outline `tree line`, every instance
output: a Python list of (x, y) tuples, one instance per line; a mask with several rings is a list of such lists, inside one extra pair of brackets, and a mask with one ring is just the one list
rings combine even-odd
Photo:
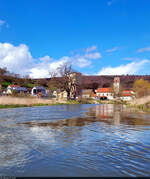
[[(50, 77), (50, 79), (32, 79), (28, 76), (21, 77), (19, 74), (10, 73), (7, 69), (8, 68), (0, 68), (0, 78), (1, 90), (5, 89), (8, 85), (13, 84), (23, 86), (29, 89), (33, 88), (35, 86), (43, 86), (51, 91), (55, 91), (59, 89), (61, 91), (66, 91), (67, 93), (67, 97), (69, 100), (72, 96), (74, 98), (79, 94), (80, 94), (81, 89), (93, 89), (93, 91), (99, 87), (112, 87), (112, 84), (105, 82), (105, 85), (102, 81), (100, 85), (96, 80), (95, 82), (93, 77), (93, 79), (91, 83), (90, 83), (83, 78), (86, 76), (82, 76), (82, 74), (73, 69), (71, 64), (66, 63), (62, 65), (61, 65), (52, 72), (49, 73)], [(134, 82), (132, 82), (132, 87), (133, 89), (136, 93), (136, 97), (141, 97), (145, 96), (150, 95), (150, 84), (148, 80), (147, 79), (146, 81), (144, 77), (139, 79), (138, 78), (134, 78)], [(121, 90), (122, 92), (125, 88), (126, 89), (123, 84), (125, 83), (123, 82), (122, 82), (120, 91)], [(70, 75), (72, 74), (76, 74), (75, 79)], [(98, 76), (94, 78), (98, 79)], [(88, 79), (88, 76), (85, 78)], [(128, 79), (126, 82), (128, 81), (129, 83)], [(113, 77), (111, 80), (112, 81)], [(103, 86), (101, 85), (104, 84)]]

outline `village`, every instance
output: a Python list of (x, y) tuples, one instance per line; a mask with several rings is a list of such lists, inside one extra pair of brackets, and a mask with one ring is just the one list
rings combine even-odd
[[(76, 78), (72, 79), (74, 85), (73, 86), (72, 84), (73, 88), (71, 88), (70, 93), (71, 99), (77, 100), (78, 99), (91, 99), (104, 101), (112, 101), (117, 99), (121, 101), (133, 101), (131, 100), (135, 99), (136, 93), (132, 90), (121, 90), (120, 87), (120, 78), (118, 77), (114, 77), (114, 81), (112, 85), (112, 87), (99, 87), (96, 89), (95, 90), (91, 89), (83, 89), (79, 86), (81, 86), (81, 82), (77, 85), (76, 81), (78, 80), (79, 81), (76, 77), (77, 75), (74, 73), (76, 75), (73, 75), (71, 76)], [(11, 84), (4, 90), (3, 90), (1, 94), (4, 96), (12, 96), (22, 94), (24, 98), (26, 96), (31, 96), (33, 97), (46, 99), (53, 98), (59, 100), (67, 100), (67, 91), (59, 89), (55, 90), (49, 90), (42, 86), (35, 86), (31, 89), (27, 89), (26, 87), (18, 85)], [(76, 94), (75, 96), (73, 95)]]

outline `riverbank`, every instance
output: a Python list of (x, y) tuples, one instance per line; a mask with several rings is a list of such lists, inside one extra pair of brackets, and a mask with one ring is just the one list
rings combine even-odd
[(131, 109), (135, 111), (133, 112), (141, 112), (139, 113), (143, 112), (141, 113), (145, 112), (148, 113), (146, 112), (150, 112), (150, 96), (144, 96), (146, 97), (137, 98), (132, 101), (131, 102), (127, 104), (127, 108), (131, 108)]
[(133, 105), (134, 104), (129, 104), (126, 106), (127, 108), (133, 110), (131, 111), (137, 112), (144, 113), (142, 112), (146, 113), (150, 113), (150, 102), (148, 102), (144, 104), (135, 105), (137, 104)]
[(80, 101), (74, 100), (67, 101), (67, 100), (46, 99), (31, 97), (19, 97), (5, 96), (1, 96), (0, 99), (0, 109), (7, 108), (27, 107), (40, 106), (45, 106), (58, 105), (69, 104), (67, 105), (78, 104), (126, 104), (125, 102), (117, 101), (103, 101), (91, 99), (84, 99)]
[(89, 100), (85, 102), (84, 101), (82, 102), (77, 101), (73, 100), (69, 101), (63, 100), (59, 99), (61, 100), (51, 99), (46, 99), (31, 97), (17, 97), (5, 96), (1, 96), (0, 99), (0, 109), (6, 108), (10, 108), (25, 107), (42, 106), (60, 105), (66, 104), (70, 105), (68, 104), (93, 104), (94, 102), (90, 100)]
[[(0, 99), (0, 108), (9, 108), (24, 107), (40, 106), (48, 105), (52, 105), (58, 102), (55, 101), (57, 100), (51, 99), (45, 99), (30, 97), (17, 97), (5, 96), (1, 96)], [(62, 102), (64, 102), (63, 100)]]

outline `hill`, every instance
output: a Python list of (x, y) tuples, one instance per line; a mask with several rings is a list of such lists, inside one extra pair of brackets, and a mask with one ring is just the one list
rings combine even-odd
[[(133, 86), (133, 84), (135, 80), (143, 78), (143, 79), (149, 81), (150, 83), (150, 75), (117, 75), (119, 76), (114, 75), (110, 75), (96, 76), (87, 76), (83, 75), (82, 77), (82, 81), (83, 85), (82, 85), (84, 89), (95, 89), (99, 87), (112, 87), (113, 83), (114, 77), (119, 77), (120, 79), (120, 83), (122, 88), (129, 89), (131, 89)], [(47, 81), (47, 82), (51, 79), (49, 78), (44, 79), (42, 79)], [(36, 80), (38, 80), (37, 78)]]
[(82, 79), (84, 88), (94, 88), (98, 86), (105, 87), (111, 87), (113, 84), (114, 77), (119, 77), (120, 79), (120, 83), (122, 88), (131, 89), (133, 86), (133, 84), (135, 80), (143, 78), (143, 79), (149, 81), (150, 83), (150, 75), (117, 75), (119, 76), (113, 75), (107, 75), (103, 76), (82, 76)]

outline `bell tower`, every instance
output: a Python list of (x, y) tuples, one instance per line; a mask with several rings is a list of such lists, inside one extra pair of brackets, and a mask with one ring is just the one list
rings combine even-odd
[(114, 83), (113, 84), (115, 97), (119, 95), (120, 83), (120, 78), (118, 77), (114, 77)]

